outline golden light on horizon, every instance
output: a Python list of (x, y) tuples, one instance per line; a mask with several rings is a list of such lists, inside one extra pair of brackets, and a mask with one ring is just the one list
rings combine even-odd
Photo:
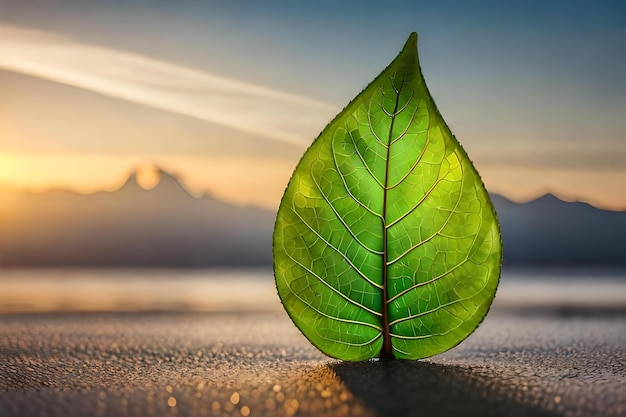
[(623, 191), (626, 180), (626, 170), (596, 170), (584, 171), (571, 168), (531, 168), (516, 166), (505, 167), (501, 166), (480, 165), (478, 169), (486, 186), (489, 191), (502, 195), (516, 202), (525, 202), (539, 197), (549, 192), (566, 201), (582, 201), (604, 209), (622, 211), (626, 210), (626, 195)]
[[(151, 189), (159, 183), (160, 169), (180, 180), (184, 188), (197, 197), (207, 192), (216, 198), (240, 205), (255, 205), (271, 209), (277, 208), (288, 181), (297, 163), (297, 159), (282, 158), (225, 156), (221, 157), (154, 155), (101, 155), (79, 154), (32, 155), (28, 154), (0, 154), (0, 186), (35, 192), (40, 192), (50, 189), (65, 189), (82, 193), (91, 193), (104, 190), (113, 191), (121, 187), (131, 173), (136, 172), (138, 184), (145, 189)], [(567, 201), (579, 200), (585, 201), (602, 208), (614, 210), (626, 210), (626, 194), (621, 192), (626, 181), (626, 171), (614, 170), (583, 171), (572, 169), (558, 169), (482, 164), (477, 160), (477, 166), (488, 190), (502, 195), (517, 202), (528, 201), (549, 192)], [(7, 209), (8, 201), (3, 201), (3, 209)]]
[(56, 188), (85, 193), (89, 193), (101, 190), (111, 191), (119, 187), (123, 181), (123, 177), (130, 167), (137, 165), (143, 160), (137, 157), (90, 155), (76, 154), (42, 154), (20, 153), (0, 153), (0, 186), (35, 192), (40, 192)]
[(64, 189), (80, 193), (87, 194), (103, 190), (114, 191), (120, 188), (132, 173), (136, 173), (136, 181), (143, 189), (151, 189), (160, 183), (160, 169), (178, 178), (185, 189), (196, 196), (208, 193), (217, 198), (239, 205), (256, 205), (271, 209), (277, 207), (288, 180), (297, 161), (279, 158), (171, 156), (167, 155), (123, 155), (58, 154), (48, 155), (10, 154), (0, 154), (0, 186), (33, 192), (41, 192), (51, 189)]

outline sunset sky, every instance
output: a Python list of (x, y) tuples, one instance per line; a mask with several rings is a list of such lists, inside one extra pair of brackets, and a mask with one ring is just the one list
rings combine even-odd
[(299, 157), (324, 126), (396, 56), (411, 31), (418, 31), (420, 60), (427, 84), (445, 120), (474, 161), (489, 190), (521, 202), (550, 191), (567, 200), (579, 199), (605, 208), (626, 209), (626, 3), (619, 1), (485, 1), (479, 2), (451, 1), (282, 1), (51, 0), (0, 0), (0, 185), (38, 191), (50, 188), (66, 188), (83, 192), (120, 187), (131, 169), (155, 164), (180, 176), (193, 193), (208, 191), (229, 201), (275, 208)]

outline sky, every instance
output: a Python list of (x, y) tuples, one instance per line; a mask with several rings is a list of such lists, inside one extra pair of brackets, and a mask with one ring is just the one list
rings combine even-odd
[(119, 187), (138, 166), (148, 188), (152, 163), (179, 176), (194, 194), (207, 192), (231, 202), (276, 208), (289, 178), (303, 151), (335, 115), (392, 61), (411, 32), (418, 31), (420, 63), (430, 91), (448, 125), (473, 160), (488, 189), (520, 202), (551, 192), (564, 199), (585, 201), (600, 207), (626, 210), (626, 3), (620, 1), (403, 1), (282, 1), (51, 0), (0, 0), (0, 186), (37, 191), (61, 187), (86, 193)]

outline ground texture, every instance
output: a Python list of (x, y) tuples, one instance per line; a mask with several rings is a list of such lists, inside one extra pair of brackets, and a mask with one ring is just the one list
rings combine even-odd
[(284, 313), (180, 313), (36, 314), (0, 316), (0, 417), (47, 416), (285, 416), (466, 416), (626, 416), (626, 317), (621, 311), (590, 315), (586, 312), (533, 312), (492, 311), (482, 325), (468, 340), (445, 354), (421, 361), (373, 361), (361, 363), (344, 363), (329, 359), (317, 351), (297, 330)]

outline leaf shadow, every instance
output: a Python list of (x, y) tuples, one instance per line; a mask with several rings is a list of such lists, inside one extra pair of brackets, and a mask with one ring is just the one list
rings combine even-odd
[(487, 376), (462, 367), (418, 361), (371, 361), (354, 363), (345, 362), (329, 365), (347, 389), (355, 398), (360, 400), (366, 408), (380, 416), (453, 416), (466, 415), (486, 417), (495, 416), (515, 416), (544, 417), (560, 415), (552, 411), (543, 409), (520, 401), (519, 391), (512, 381), (504, 381), (500, 378)]

